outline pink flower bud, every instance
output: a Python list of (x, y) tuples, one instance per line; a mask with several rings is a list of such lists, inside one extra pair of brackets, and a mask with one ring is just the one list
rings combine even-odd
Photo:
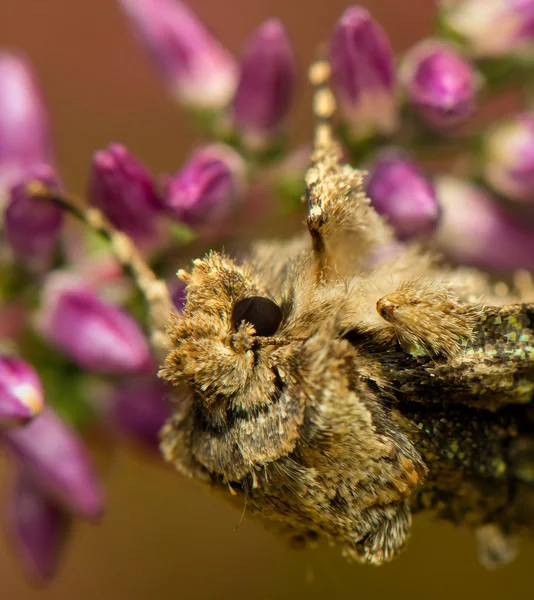
[(44, 404), (44, 397), (41, 383), (37, 374), (33, 368), (22, 360), (14, 357), (0, 356), (0, 427), (25, 423), (36, 416), (42, 411)]
[(261, 148), (268, 144), (279, 130), (281, 124), (287, 114), (295, 86), (296, 73), (293, 52), (283, 25), (277, 19), (270, 19), (259, 28), (247, 44), (242, 59), (240, 77), (233, 103), (233, 112), (236, 124), (243, 136), (246, 144), (254, 148)]
[(67, 513), (52, 499), (42, 489), (27, 472), (23, 471), (19, 475), (12, 491), (7, 524), (8, 530), (16, 551), (29, 574), (39, 580), (51, 578), (55, 572), (57, 564), (65, 543), (71, 520)]
[(446, 128), (466, 120), (474, 112), (478, 81), (476, 72), (472, 64), (458, 53), (455, 48), (445, 43), (432, 40), (425, 40), (411, 49), (407, 54), (402, 65), (401, 76), (409, 101), (422, 119), (435, 128)]
[(35, 198), (28, 195), (26, 187), (30, 181), (36, 180), (55, 190), (60, 188), (59, 179), (51, 168), (45, 165), (36, 165), (27, 170), (23, 178), (11, 188), (8, 203), (5, 214), (5, 231), (8, 242), (18, 256), (25, 259), (47, 259), (53, 250), (59, 236), (63, 222), (63, 210), (51, 202)]
[(189, 8), (182, 2), (175, 0), (119, 0), (138, 37), (150, 54), (156, 67), (160, 70), (168, 86), (181, 103), (196, 109), (220, 110), (226, 106), (235, 90), (237, 71), (235, 60), (208, 31)]
[(439, 249), (459, 263), (471, 265), (489, 270), (506, 272), (522, 268), (534, 271), (534, 228), (528, 227), (521, 221), (508, 214), (486, 190), (468, 182), (449, 176), (443, 176), (436, 179), (437, 194), (442, 210), (442, 217), (436, 235), (436, 242)]
[(164, 384), (154, 378), (122, 384), (111, 394), (108, 410), (108, 419), (112, 426), (126, 436), (131, 438), (153, 451), (157, 451), (159, 446), (159, 432), (164, 423), (170, 415), (171, 411), (170, 405), (165, 399), (166, 390)]
[(152, 370), (153, 366), (148, 342), (141, 328), (133, 318), (118, 308), (100, 299), (92, 290), (76, 282), (57, 279), (49, 282), (44, 291), (42, 309), (38, 320), (41, 333), (47, 340), (67, 354), (83, 369), (102, 373), (123, 374), (142, 373)]
[(243, 159), (233, 150), (229, 147), (221, 144), (215, 144), (205, 147), (194, 153), (181, 171), (172, 177), (168, 178), (164, 192), (164, 201), (171, 215), (176, 219), (193, 227), (197, 227), (218, 222), (229, 216), (239, 203), (243, 194), (245, 166)]
[(21, 55), (0, 51), (0, 186), (6, 187), (14, 183), (29, 166), (36, 164), (51, 164), (53, 161), (49, 119), (40, 91), (29, 63)]
[(335, 27), (330, 44), (330, 60), (332, 68), (332, 81), (350, 136), (354, 138), (365, 138), (377, 133), (389, 135), (396, 129), (398, 121), (398, 111), (396, 95), (396, 79), (393, 52), (386, 34), (382, 28), (363, 7), (352, 6), (345, 11)]
[(84, 445), (79, 435), (64, 422), (48, 407), (37, 417), (24, 427), (8, 430), (3, 433), (3, 441), (10, 451), (34, 477), (35, 481), (72, 512), (88, 518), (95, 518), (100, 516), (104, 508), (104, 499), (103, 492)]
[(154, 181), (148, 170), (121, 145), (112, 143), (106, 150), (96, 152), (93, 158), (90, 175), (88, 196), (91, 202), (101, 210), (117, 228), (122, 230), (132, 237), (138, 243), (154, 241), (158, 234), (155, 219), (162, 208), (162, 204), (155, 187)]
[(501, 122), (491, 128), (485, 137), (484, 144), (484, 175), (486, 179), (494, 189), (513, 200), (530, 202), (534, 202), (534, 112), (524, 112)]
[(366, 182), (366, 190), (375, 209), (388, 220), (395, 231), (398, 238), (404, 240), (421, 235), (433, 232), (438, 222), (440, 214), (440, 209), (432, 183), (424, 174), (419, 167), (400, 151), (390, 149), (382, 152), (375, 160), (369, 168), (369, 175)]
[(445, 9), (442, 18), (446, 26), (465, 41), (470, 53), (478, 57), (490, 57), (501, 56), (510, 54), (531, 56), (534, 49), (534, 0), (464, 0), (451, 3), (449, 7)]

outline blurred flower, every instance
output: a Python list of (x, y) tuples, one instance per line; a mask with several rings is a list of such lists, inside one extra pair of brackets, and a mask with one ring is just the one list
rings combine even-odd
[(484, 176), (494, 189), (514, 200), (525, 200), (534, 201), (534, 112), (525, 112), (503, 121), (491, 128), (484, 138)]
[(246, 46), (241, 63), (241, 73), (233, 103), (233, 114), (238, 128), (244, 137), (245, 144), (253, 148), (262, 148), (274, 137), (287, 114), (295, 86), (296, 72), (293, 51), (283, 26), (277, 19), (270, 19), (259, 28)]
[(474, 112), (477, 86), (477, 77), (474, 67), (451, 46), (442, 42), (431, 40), (425, 40), (411, 49), (404, 59), (400, 75), (410, 102), (422, 118), (429, 124), (438, 128), (454, 125), (468, 118)]
[(531, 53), (534, 49), (534, 0), (460, 0), (455, 2), (444, 2), (445, 8), (443, 15), (443, 20), (446, 26), (464, 39), (470, 52), (474, 55), (480, 57), (499, 56), (512, 53)]
[(135, 440), (151, 450), (157, 450), (159, 446), (159, 432), (164, 423), (170, 415), (171, 411), (170, 405), (165, 399), (166, 390), (162, 382), (154, 378), (126, 383), (116, 388), (110, 399), (107, 415), (107, 421), (121, 433)]
[(61, 185), (57, 176), (51, 168), (43, 164), (31, 166), (27, 169), (22, 179), (11, 188), (9, 195), (9, 199), (5, 213), (5, 232), (7, 240), (17, 255), (22, 258), (46, 260), (54, 248), (60, 233), (63, 221), (63, 210), (58, 206), (50, 202), (34, 198), (28, 195), (26, 187), (30, 181), (36, 180), (55, 190), (59, 190)]
[(19, 473), (11, 494), (7, 524), (9, 532), (16, 550), (29, 574), (38, 579), (47, 579), (54, 574), (59, 557), (64, 545), (71, 519), (65, 511), (52, 499), (47, 495), (28, 473), (23, 471)]
[(242, 157), (229, 147), (221, 144), (212, 144), (201, 149), (194, 153), (182, 170), (166, 181), (164, 193), (164, 201), (170, 213), (178, 220), (193, 227), (216, 223), (229, 215), (240, 201), (244, 186), (245, 165)]
[(393, 132), (397, 126), (396, 80), (393, 54), (388, 38), (379, 24), (374, 21), (366, 10), (360, 7), (350, 7), (344, 13), (335, 28), (330, 45), (330, 59), (332, 68), (333, 86), (337, 94), (350, 136), (357, 139), (377, 133), (387, 135)]
[(31, 67), (21, 55), (0, 51), (0, 187), (5, 189), (17, 180), (27, 167), (36, 164), (51, 164), (53, 160), (49, 121), (48, 115)]
[(0, 428), (9, 425), (22, 424), (38, 415), (42, 411), (44, 404), (44, 397), (41, 383), (37, 374), (33, 368), (21, 359), (7, 356), (0, 356)]
[(120, 0), (121, 5), (128, 16), (140, 40), (148, 50), (155, 64), (161, 72), (171, 90), (182, 103), (194, 109), (220, 110), (227, 105), (235, 90), (237, 75), (236, 62), (231, 56), (207, 30), (186, 5), (176, 0)]
[(418, 166), (401, 152), (393, 149), (386, 149), (376, 158), (369, 169), (369, 175), (366, 181), (366, 190), (375, 209), (386, 218), (393, 228), (398, 238), (404, 240), (420, 235), (432, 233), (436, 228), (440, 214), (440, 209), (434, 187)]
[(436, 235), (437, 247), (457, 262), (496, 271), (504, 271), (522, 268), (534, 270), (534, 228), (527, 226), (507, 213), (489, 193), (473, 184), (451, 176), (443, 176), (436, 179), (437, 196), (442, 208), (442, 217)]
[(175, 276), (168, 284), (174, 306), (181, 312), (185, 304), (186, 298), (186, 284), (180, 280)]
[(69, 281), (65, 276), (48, 281), (43, 293), (42, 309), (37, 321), (41, 334), (50, 342), (59, 348), (74, 360), (83, 369), (104, 373), (123, 374), (146, 372), (153, 366), (147, 339), (136, 321), (117, 307), (103, 301), (90, 289), (75, 281)]
[(132, 237), (139, 244), (154, 242), (158, 236), (155, 219), (162, 208), (162, 202), (155, 188), (154, 181), (149, 171), (120, 144), (112, 144), (105, 150), (99, 151), (94, 154), (90, 173), (88, 194), (91, 202), (101, 210), (117, 228), (122, 230)]
[(24, 427), (3, 431), (3, 441), (12, 454), (18, 459), (26, 470), (31, 473), (35, 481), (71, 511), (84, 517), (93, 519), (100, 516), (104, 509), (104, 496), (99, 482), (83, 443), (79, 435), (63, 421), (49, 407), (44, 412)]

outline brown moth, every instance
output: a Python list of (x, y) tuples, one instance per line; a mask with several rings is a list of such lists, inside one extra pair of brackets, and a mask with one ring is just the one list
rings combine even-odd
[(290, 241), (258, 242), (241, 263), (214, 251), (177, 274), (187, 285), (186, 305), (180, 315), (173, 308), (166, 285), (156, 279), (126, 235), (115, 231), (96, 209), (87, 209), (66, 198), (53, 197), (110, 239), (114, 253), (133, 275), (148, 301), (154, 346), (163, 362), (159, 375), (176, 387), (180, 394), (175, 413), (162, 430), (162, 455), (181, 473), (246, 502), (247, 510), (273, 523), (284, 534), (304, 542), (321, 536), (339, 545), (348, 556), (377, 565), (391, 559), (404, 547), (410, 532), (412, 511), (431, 510), (443, 517), (475, 528), (482, 562), (490, 566), (511, 560), (513, 535), (534, 526), (534, 420), (528, 404), (534, 391), (534, 305), (520, 303), (520, 294), (498, 297), (486, 276), (473, 270), (448, 266), (430, 250), (415, 243), (376, 263), (376, 250), (394, 240), (392, 230), (376, 213), (362, 190), (362, 172), (344, 164), (330, 124), (336, 100), (327, 86), (329, 64), (319, 61), (311, 70), (317, 122), (311, 163), (306, 175), (309, 234)]

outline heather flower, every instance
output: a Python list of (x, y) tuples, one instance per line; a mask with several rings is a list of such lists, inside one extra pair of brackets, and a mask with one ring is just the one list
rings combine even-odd
[(47, 285), (43, 293), (42, 309), (38, 321), (40, 332), (48, 341), (65, 353), (83, 369), (102, 373), (121, 374), (141, 373), (149, 371), (153, 366), (147, 339), (136, 321), (122, 310), (102, 300), (90, 289), (75, 281), (69, 281), (64, 278), (53, 278)]
[(18, 358), (9, 356), (0, 356), (0, 427), (25, 423), (36, 416), (42, 411), (44, 404), (44, 396), (40, 380), (34, 369), (24, 361)]
[(283, 25), (277, 19), (270, 19), (259, 28), (246, 46), (242, 59), (240, 77), (233, 103), (233, 113), (236, 125), (243, 137), (245, 144), (253, 148), (263, 148), (279, 130), (280, 126), (287, 114), (294, 91), (296, 74), (293, 52)]
[(409, 101), (421, 118), (428, 124), (437, 128), (445, 128), (463, 121), (471, 115), (475, 107), (477, 84), (477, 76), (474, 68), (470, 62), (461, 56), (455, 48), (447, 44), (431, 40), (425, 40), (410, 50), (404, 60), (401, 72), (401, 77)]
[(47, 407), (42, 414), (24, 427), (8, 430), (3, 433), (3, 441), (8, 449), (31, 475), (38, 484), (67, 509), (86, 518), (96, 518), (102, 514), (104, 507), (104, 499), (101, 487), (83, 443), (78, 434), (72, 429), (51, 409)]
[(332, 84), (337, 94), (350, 138), (368, 137), (375, 133), (387, 135), (393, 132), (397, 126), (398, 111), (396, 97), (396, 79), (393, 54), (388, 38), (381, 26), (373, 20), (367, 11), (360, 7), (350, 7), (344, 13), (336, 26), (330, 42), (330, 58), (332, 69)]
[(29, 574), (38, 579), (46, 579), (51, 577), (55, 572), (58, 561), (64, 547), (71, 520), (66, 511), (39, 486), (27, 472), (21, 470), (12, 489), (8, 512), (7, 528), (16, 551)]
[(5, 232), (7, 240), (17, 256), (29, 260), (33, 259), (46, 260), (53, 250), (59, 236), (63, 221), (63, 210), (52, 203), (37, 199), (28, 194), (27, 183), (34, 180), (41, 182), (51, 189), (60, 190), (60, 183), (58, 177), (51, 168), (45, 165), (34, 165), (26, 170), (23, 179), (11, 187), (9, 194), (9, 199), (5, 213)]
[(49, 119), (39, 88), (32, 70), (25, 58), (18, 54), (0, 51), (0, 188), (6, 189), (20, 177), (28, 167), (37, 164), (51, 164), (53, 159)]
[(151, 450), (157, 450), (159, 446), (159, 432), (164, 423), (170, 415), (170, 405), (165, 399), (166, 390), (163, 384), (156, 379), (150, 378), (144, 380), (125, 383), (115, 389), (111, 395), (107, 412), (107, 420), (117, 431), (139, 443)]
[(534, 49), (534, 0), (460, 0), (452, 3), (443, 2), (445, 9), (442, 16), (444, 24), (457, 35), (463, 38), (470, 52), (477, 57), (492, 57), (510, 54), (531, 54)]
[(126, 148), (119, 144), (112, 144), (105, 150), (96, 152), (93, 158), (90, 173), (88, 195), (91, 202), (100, 209), (117, 228), (122, 230), (132, 237), (135, 241), (141, 244), (153, 242), (158, 236), (156, 219), (162, 208), (162, 203), (155, 186), (153, 178), (145, 166), (132, 156)]
[(221, 144), (214, 144), (200, 149), (192, 155), (182, 170), (172, 177), (167, 179), (163, 195), (165, 204), (170, 214), (176, 219), (188, 225), (195, 227), (212, 224), (222, 220), (231, 214), (241, 199), (244, 186), (245, 165), (243, 159), (229, 147)]
[(436, 179), (437, 196), (442, 208), (442, 217), (436, 235), (437, 247), (458, 263), (472, 265), (490, 270), (505, 271), (522, 268), (534, 271), (534, 228), (513, 217), (504, 210), (490, 193), (476, 185), (451, 176), (443, 176)]
[(168, 86), (180, 102), (194, 109), (220, 110), (227, 105), (235, 90), (237, 75), (237, 67), (234, 59), (211, 34), (184, 3), (176, 0), (119, 0), (122, 7), (128, 16), (136, 34), (151, 56), (155, 65), (161, 72)]
[(393, 228), (398, 238), (404, 240), (420, 235), (432, 233), (435, 229), (440, 215), (440, 209), (436, 196), (434, 186), (417, 165), (401, 152), (392, 149), (381, 152), (369, 168), (369, 173), (366, 183), (366, 190), (376, 211), (385, 217)]
[(484, 174), (486, 179), (495, 190), (514, 200), (525, 201), (534, 201), (534, 112), (524, 112), (503, 121), (491, 128), (485, 137), (484, 146)]

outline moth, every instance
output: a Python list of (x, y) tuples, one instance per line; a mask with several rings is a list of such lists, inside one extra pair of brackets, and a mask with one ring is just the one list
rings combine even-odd
[(313, 150), (306, 176), (307, 232), (291, 240), (258, 242), (242, 262), (213, 251), (177, 275), (187, 285), (186, 302), (181, 315), (173, 308), (166, 285), (155, 277), (127, 236), (114, 230), (99, 211), (45, 190), (33, 190), (66, 206), (107, 238), (117, 258), (132, 275), (147, 299), (154, 347), (162, 362), (159, 374), (181, 396), (174, 414), (161, 431), (161, 453), (180, 473), (220, 491), (231, 499), (244, 500), (249, 510), (294, 540), (309, 542), (321, 537), (340, 546), (346, 555), (363, 563), (382, 564), (401, 552), (410, 534), (412, 513), (425, 510), (475, 529), (481, 560), (489, 566), (508, 561), (514, 553), (513, 537), (534, 525), (534, 414), (529, 406), (534, 390), (534, 305), (523, 301), (531, 291), (528, 282), (503, 296), (482, 272), (448, 265), (430, 249), (416, 241), (378, 260), (378, 251), (394, 241), (393, 231), (372, 207), (362, 188), (363, 172), (343, 163), (331, 122), (337, 105), (328, 85), (329, 65), (321, 60), (311, 68), (316, 121)]

